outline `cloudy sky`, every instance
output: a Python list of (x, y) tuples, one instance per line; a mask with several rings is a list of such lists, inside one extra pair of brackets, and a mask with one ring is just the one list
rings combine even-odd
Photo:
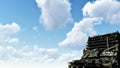
[(81, 54), (82, 56), (82, 51), (85, 47), (88, 37), (91, 36), (108, 33), (118, 31), (120, 32), (120, 1), (118, 0), (18, 0), (0, 0), (0, 67), (3, 68), (67, 68), (68, 62), (69, 62), (75, 59), (80, 59)]

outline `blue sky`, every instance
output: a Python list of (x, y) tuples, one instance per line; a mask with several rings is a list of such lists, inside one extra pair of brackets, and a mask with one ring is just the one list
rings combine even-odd
[[(1, 34), (0, 41), (0, 55), (1, 53), (0, 60), (1, 64), (0, 67), (5, 68), (29, 68), (34, 68), (35, 66), (39, 68), (41, 67), (48, 68), (59, 68), (64, 67), (62, 68), (67, 68), (67, 63), (72, 60), (75, 59), (80, 59), (81, 54), (82, 56), (82, 51), (85, 47), (87, 40), (89, 36), (93, 36), (99, 34), (103, 34), (118, 31), (120, 31), (120, 2), (117, 0), (18, 0), (20, 1), (14, 0), (0, 0), (0, 36)], [(8, 66), (5, 65), (7, 64)]]

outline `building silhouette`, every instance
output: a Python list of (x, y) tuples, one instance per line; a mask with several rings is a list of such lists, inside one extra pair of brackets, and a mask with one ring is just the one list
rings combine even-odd
[(82, 55), (81, 59), (77, 60), (72, 60), (74, 61), (70, 62), (69, 61), (68, 68), (120, 68), (120, 33), (118, 32), (112, 32), (114, 33), (110, 33), (102, 35), (98, 35), (93, 37), (89, 37), (88, 40), (86, 47), (83, 51), (83, 55)]

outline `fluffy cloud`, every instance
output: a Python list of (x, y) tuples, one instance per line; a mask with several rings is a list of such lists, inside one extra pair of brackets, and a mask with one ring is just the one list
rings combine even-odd
[(0, 33), (1, 37), (0, 38), (0, 42), (3, 42), (5, 38), (9, 35), (15, 34), (16, 33), (20, 30), (20, 26), (18, 24), (14, 23), (10, 24), (8, 24), (4, 25), (0, 24)]
[(120, 24), (120, 2), (116, 0), (97, 0), (94, 2), (89, 2), (84, 6), (83, 11), (83, 15), (87, 17), (99, 17), (103, 18), (104, 21), (114, 24)]
[(14, 23), (10, 24), (8, 24), (4, 25), (0, 24), (0, 34), (4, 34), (5, 35), (17, 33), (20, 29), (20, 26), (18, 24)]
[(71, 59), (72, 61), (74, 57), (77, 56), (77, 51), (74, 51), (70, 53), (64, 53), (60, 56), (59, 56), (58, 60), (59, 62), (68, 61), (68, 63)]
[(70, 22), (72, 22), (71, 13), (70, 14), (71, 6), (71, 5), (68, 0), (36, 0), (38, 7), (41, 8), (41, 13), (40, 20), (43, 26), (48, 29), (61, 28), (65, 27), (66, 24)]
[(11, 43), (18, 43), (19, 41), (19, 39), (17, 38), (13, 38), (9, 39), (9, 37), (6, 41), (6, 42)]
[(76, 48), (74, 49), (79, 49), (83, 48), (86, 44), (88, 37), (88, 36), (92, 36), (96, 34), (96, 32), (93, 27), (95, 26), (93, 25), (99, 24), (101, 22), (101, 18), (86, 18), (81, 21), (77, 23), (75, 23), (73, 29), (68, 33), (67, 34), (67, 38), (58, 44), (61, 46), (67, 47), (70, 48), (74, 48), (72, 49)]
[(5, 62), (9, 61), (16, 62), (23, 62), (23, 61), (27, 62), (31, 62), (42, 61), (46, 54), (47, 56), (48, 54), (48, 57), (52, 56), (52, 54), (56, 53), (56, 49), (47, 49), (43, 48), (33, 47), (24, 46), (23, 48), (19, 49), (19, 50), (14, 47), (10, 46), (5, 47), (1, 46), (0, 47), (0, 55), (1, 53), (0, 57), (0, 61), (4, 61)]
[(59, 43), (60, 46), (64, 46), (65, 47), (78, 49), (78, 48), (80, 49), (81, 48), (83, 49), (87, 42), (88, 36), (92, 36), (96, 34), (96, 32), (94, 28), (94, 26), (100, 24), (101, 20), (102, 21), (114, 24), (120, 24), (120, 2), (116, 0), (97, 0), (93, 2), (91, 2), (85, 3), (87, 4), (83, 7), (82, 12), (83, 10), (83, 20), (80, 20), (80, 22), (76, 23), (75, 24), (71, 31), (67, 33), (67, 35), (66, 39)]
[(23, 48), (19, 49), (18, 49), (14, 47), (10, 46), (4, 47), (6, 46), (0, 46), (0, 62), (13, 62), (17, 63), (15, 62), (19, 63), (17, 62), (21, 63), (26, 62), (24, 63), (29, 62), (33, 62), (33, 63), (37, 62), (44, 63), (55, 62), (59, 63), (57, 62), (66, 62), (66, 60), (70, 60), (71, 58), (76, 57), (77, 53), (78, 52), (73, 51), (75, 52), (67, 53), (63, 53), (65, 54), (59, 53), (58, 49), (54, 48), (47, 48), (49, 49), (45, 48), (41, 48), (37, 46), (30, 46), (32, 47), (28, 46), (24, 46)]

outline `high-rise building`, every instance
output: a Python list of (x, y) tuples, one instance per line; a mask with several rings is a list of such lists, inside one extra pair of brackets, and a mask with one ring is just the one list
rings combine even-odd
[(72, 62), (69, 62), (68, 68), (120, 68), (120, 33), (118, 32), (115, 32), (106, 34), (102, 35), (99, 35), (91, 37), (88, 38), (88, 41), (86, 47), (83, 51), (83, 55), (82, 55), (81, 59), (77, 60), (73, 60)]

